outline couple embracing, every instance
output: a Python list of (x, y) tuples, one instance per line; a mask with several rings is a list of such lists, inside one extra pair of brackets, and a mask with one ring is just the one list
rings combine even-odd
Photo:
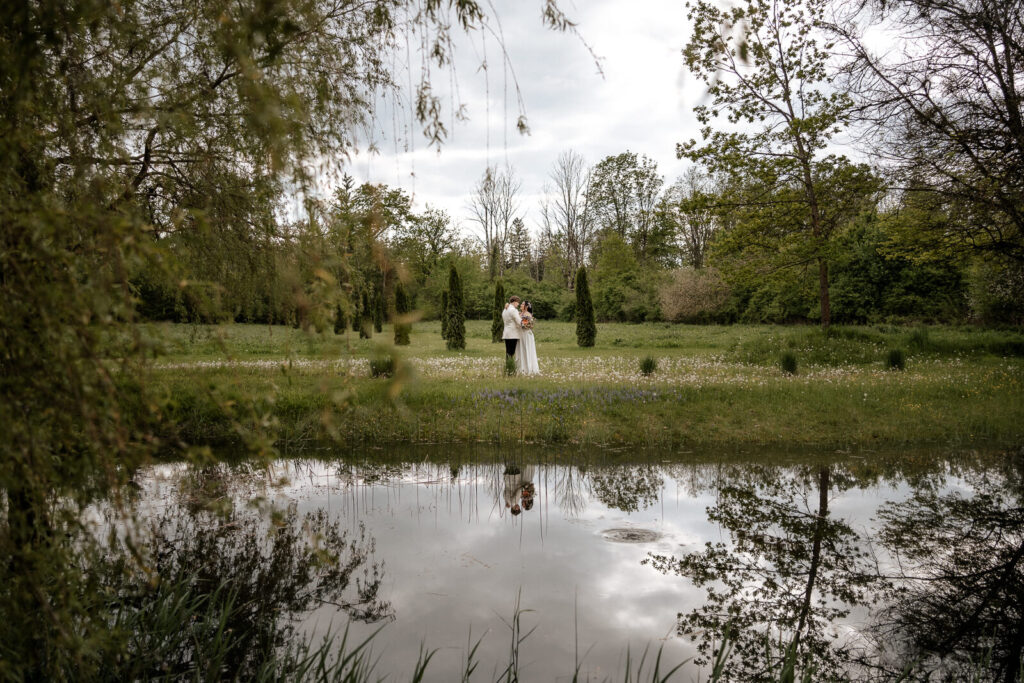
[(506, 355), (515, 359), (518, 374), (533, 375), (539, 374), (539, 368), (533, 330), (534, 321), (532, 304), (528, 301), (521, 301), (518, 296), (511, 296), (502, 314), (504, 326), (503, 337), (506, 348)]

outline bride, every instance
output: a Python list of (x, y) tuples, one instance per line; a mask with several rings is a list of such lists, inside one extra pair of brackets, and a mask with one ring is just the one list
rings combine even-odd
[(528, 301), (524, 301), (520, 305), (521, 329), (521, 337), (516, 351), (517, 370), (520, 375), (540, 375), (533, 329), (534, 321), (532, 304)]

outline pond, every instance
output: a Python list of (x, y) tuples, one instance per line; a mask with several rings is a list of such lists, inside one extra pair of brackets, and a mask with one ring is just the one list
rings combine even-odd
[[(472, 680), (504, 680), (511, 671), (522, 681), (619, 679), (642, 666), (647, 679), (660, 652), (662, 673), (681, 663), (676, 680), (706, 680), (725, 635), (731, 681), (767, 677), (792, 645), (801, 670), (860, 679), (899, 671), (908, 664), (954, 677), (987, 656), (992, 677), (1016, 676), (1022, 652), (1021, 601), (1024, 594), (1024, 481), (1021, 454), (915, 452), (841, 454), (759, 452), (743, 454), (506, 451), (411, 448), (346, 454), (317, 452), (276, 460), (268, 468), (244, 462), (198, 468), (176, 463), (157, 465), (140, 472), (137, 510), (142, 519), (156, 523), (167, 549), (196, 554), (177, 561), (203, 567), (215, 553), (240, 553), (245, 544), (226, 542), (224, 533), (249, 533), (264, 547), (273, 530), (294, 525), (294, 540), (341, 561), (344, 577), (274, 561), (271, 551), (245, 564), (244, 577), (233, 579), (231, 558), (210, 570), (240, 582), (259, 575), (251, 590), (260, 600), (284, 592), (269, 614), (291, 621), (297, 634), (315, 639), (348, 631), (349, 643), (370, 639), (376, 674), (407, 681), (422, 651), (434, 651), (423, 680), (456, 681), (475, 663)], [(289, 587), (270, 577), (276, 571), (296, 580)], [(205, 529), (215, 534), (202, 543), (187, 540)], [(303, 604), (288, 591), (314, 596)]]

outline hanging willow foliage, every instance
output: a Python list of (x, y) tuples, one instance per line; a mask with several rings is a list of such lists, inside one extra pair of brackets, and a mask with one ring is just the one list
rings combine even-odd
[[(137, 296), (152, 284), (132, 278), (145, 270), (174, 285), (166, 305), (196, 310), (230, 292), (242, 291), (279, 267), (261, 246), (286, 239), (276, 219), (288, 191), (310, 190), (322, 159), (347, 159), (359, 128), (371, 119), (378, 94), (393, 95), (396, 103), (416, 101), (414, 114), (430, 144), (440, 145), (445, 136), (446, 102), (431, 90), (431, 76), (452, 63), (451, 27), (472, 32), (486, 27), (491, 18), (474, 0), (416, 5), (400, 0), (161, 1), (43, 0), (0, 5), (0, 362), (0, 489), (6, 505), (0, 537), (0, 677), (39, 679), (97, 678), (103, 659), (117, 659), (125, 643), (88, 568), (102, 548), (80, 522), (83, 508), (101, 497), (118, 504), (122, 486), (157, 449), (190, 453), (174, 434), (163, 397), (145, 386), (145, 366), (155, 349), (135, 327)], [(296, 324), (324, 328), (341, 312), (352, 314), (351, 290), (311, 257), (307, 282), (296, 273), (283, 292)], [(434, 49), (421, 55), (423, 70), (401, 62), (408, 36)], [(225, 280), (184, 278), (174, 262), (187, 257), (200, 272), (224, 271)], [(423, 73), (412, 93), (399, 94), (397, 72)], [(544, 2), (546, 24), (571, 31), (561, 20)], [(245, 438), (266, 452), (272, 433)]]

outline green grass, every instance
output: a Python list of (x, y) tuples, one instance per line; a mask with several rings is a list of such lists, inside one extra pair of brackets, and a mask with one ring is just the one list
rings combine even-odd
[[(838, 326), (826, 332), (817, 327), (753, 325), (713, 326), (693, 326), (662, 323), (631, 324), (599, 323), (596, 346), (584, 350), (575, 345), (575, 323), (540, 321), (535, 333), (539, 353), (547, 357), (579, 357), (613, 354), (638, 358), (648, 355), (658, 357), (719, 356), (730, 360), (767, 365), (775, 363), (781, 350), (789, 349), (799, 353), (802, 364), (862, 364), (881, 363), (888, 348), (901, 347), (920, 357), (977, 356), (1024, 357), (1024, 332), (967, 327)], [(143, 329), (161, 348), (161, 358), (187, 360), (305, 357), (320, 357), (326, 354), (365, 356), (381, 344), (389, 345), (394, 336), (390, 325), (370, 340), (361, 340), (351, 331), (344, 335), (310, 333), (288, 327), (232, 324), (219, 326), (162, 323), (145, 325)], [(437, 321), (415, 324), (410, 345), (402, 350), (411, 355), (439, 357), (449, 356)], [(489, 321), (467, 321), (467, 349), (458, 353), (474, 357), (500, 356), (504, 345), (491, 343)]]
[[(391, 337), (388, 329), (372, 341), (277, 327), (154, 325), (147, 329), (165, 348), (153, 371), (153, 381), (166, 391), (183, 436), (194, 443), (249, 438), (260, 442), (297, 445), (331, 439), (354, 445), (405, 442), (557, 443), (649, 446), (808, 445), (845, 447), (881, 444), (1020, 443), (1024, 413), (1024, 336), (1020, 332), (957, 328), (843, 327), (826, 332), (810, 327), (637, 325), (599, 324), (597, 346), (586, 350), (576, 347), (573, 324), (542, 321), (536, 332), (542, 377), (506, 377), (503, 345), (491, 343), (488, 321), (469, 321), (466, 351), (447, 352), (436, 323), (416, 324), (410, 346), (397, 350), (395, 375), (392, 379), (370, 378), (370, 360)], [(899, 374), (886, 371), (887, 351), (895, 346), (907, 349), (907, 369)], [(800, 373), (790, 377), (777, 366), (783, 352), (796, 355)], [(645, 377), (640, 362), (645, 356), (657, 357), (658, 371)]]

